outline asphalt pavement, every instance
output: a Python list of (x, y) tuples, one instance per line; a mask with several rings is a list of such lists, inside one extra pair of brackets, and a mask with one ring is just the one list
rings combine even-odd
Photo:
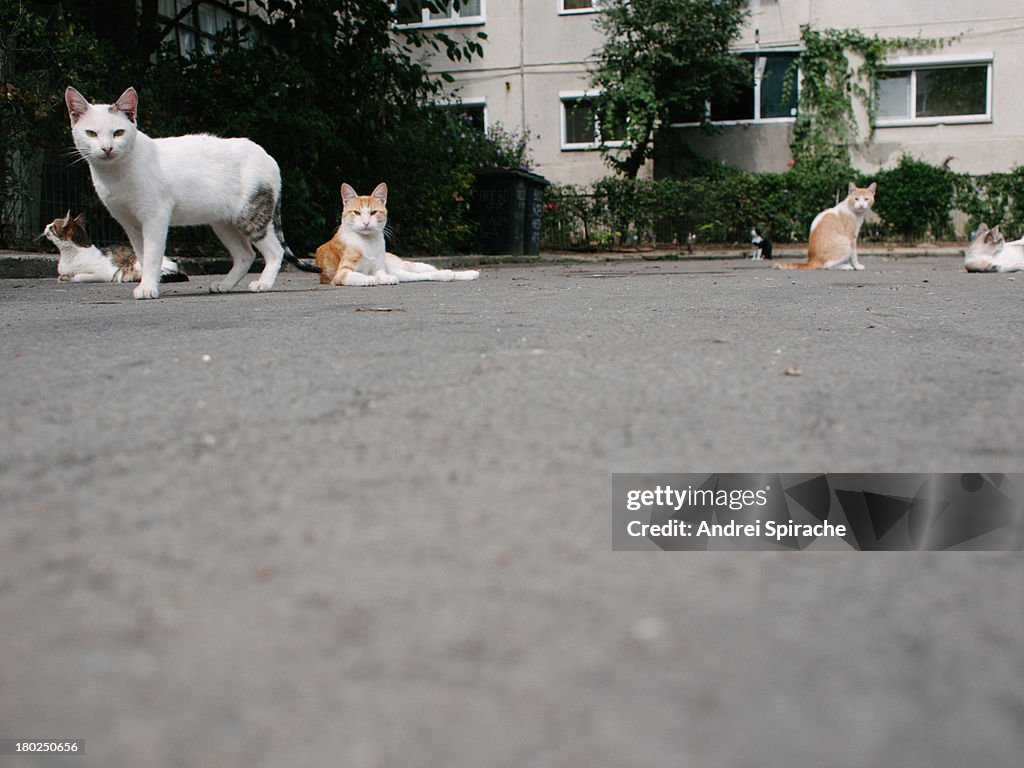
[(480, 281), (365, 288), (320, 287), (315, 276), (284, 272), (274, 293), (209, 295), (210, 276), (165, 286), (159, 301), (134, 302), (130, 286), (57, 283), (56, 279), (0, 279), (0, 424), (0, 738), (85, 740), (79, 757), (0, 757), (0, 766), (579, 767), (1019, 766), (1024, 752), (1024, 564), (1019, 553), (612, 552), (610, 478), (613, 472), (1018, 472), (1024, 461), (1024, 358), (1020, 330), (1024, 276), (966, 274), (957, 258), (865, 258), (864, 272), (781, 271), (743, 260), (561, 264), (484, 268)]

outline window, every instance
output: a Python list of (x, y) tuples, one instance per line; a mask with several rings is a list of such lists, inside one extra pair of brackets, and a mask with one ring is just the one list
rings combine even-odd
[(876, 93), (876, 123), (877, 127), (923, 124), (985, 122), (991, 120), (991, 56), (979, 57), (914, 57), (890, 63), (890, 68), (879, 75)]
[(599, 10), (600, 0), (559, 0), (559, 13), (565, 14), (580, 13), (591, 13)]
[(434, 4), (441, 11), (434, 11), (421, 0), (398, 0), (396, 8), (399, 24), (423, 26), (446, 26), (458, 24), (479, 24), (484, 22), (484, 0), (435, 0)]
[(468, 98), (455, 101), (439, 102), (439, 106), (460, 116), (467, 126), (482, 133), (486, 133), (487, 125), (486, 100), (479, 98)]
[(167, 31), (165, 40), (176, 42), (179, 54), (186, 56), (199, 52), (209, 53), (213, 51), (218, 35), (227, 31), (234, 31), (243, 34), (243, 45), (251, 45), (254, 41), (255, 33), (247, 27), (247, 22), (243, 15), (229, 7), (227, 3), (219, 3), (214, 1), (195, 4), (190, 0), (158, 0), (158, 17), (165, 24), (183, 14), (176, 24)]
[(576, 150), (597, 149), (603, 146), (613, 147), (620, 145), (624, 137), (624, 130), (601, 125), (594, 100), (600, 94), (591, 92), (560, 94), (562, 113), (562, 150)]
[[(748, 63), (750, 74), (749, 85), (740, 88), (728, 99), (713, 99), (707, 107), (709, 119), (713, 122), (737, 122), (746, 121), (765, 122), (778, 120), (790, 121), (796, 118), (799, 86), (796, 68), (797, 53), (793, 52), (763, 54), (743, 54), (742, 58)], [(692, 124), (700, 121), (700, 115), (694, 112), (673, 115), (672, 124)]]

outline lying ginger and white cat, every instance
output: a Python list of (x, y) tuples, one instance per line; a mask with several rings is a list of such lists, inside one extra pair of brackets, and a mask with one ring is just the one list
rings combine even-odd
[(990, 230), (987, 224), (981, 223), (974, 238), (965, 253), (964, 265), (967, 272), (1011, 272), (1024, 271), (1024, 238), (1007, 243), (998, 225)]
[(343, 203), (342, 221), (333, 238), (319, 247), (316, 252), (316, 265), (321, 269), (320, 284), (368, 286), (396, 284), (400, 282), (474, 280), (480, 276), (477, 270), (440, 270), (429, 264), (404, 260), (386, 251), (385, 234), (387, 219), (387, 185), (380, 183), (369, 196), (361, 196), (346, 182), (340, 186)]
[(857, 257), (857, 239), (866, 214), (873, 205), (877, 186), (875, 182), (866, 188), (860, 188), (851, 182), (848, 188), (848, 196), (837, 205), (818, 214), (811, 224), (808, 248), (808, 258), (806, 262), (785, 262), (774, 265), (778, 269), (821, 269), (864, 270)]
[[(132, 249), (122, 246), (101, 249), (89, 243), (85, 235), (84, 216), (80, 214), (72, 218), (70, 210), (65, 217), (56, 219), (45, 227), (43, 235), (59, 248), (60, 254), (58, 265), (58, 280), (65, 282), (111, 282), (115, 283), (140, 282), (142, 275), (138, 258)], [(188, 276), (181, 272), (174, 261), (164, 258), (162, 262), (160, 281), (165, 282), (188, 281)]]

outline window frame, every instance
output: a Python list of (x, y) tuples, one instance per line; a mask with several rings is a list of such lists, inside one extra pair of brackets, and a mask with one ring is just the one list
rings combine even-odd
[[(250, 47), (255, 44), (258, 34), (255, 27), (250, 23), (253, 16), (246, 1), (244, 8), (236, 8), (227, 0), (202, 0), (194, 5), (191, 0), (169, 0), (174, 6), (174, 14), (167, 16), (160, 4), (157, 10), (157, 20), (166, 27), (161, 43), (174, 42), (179, 55), (186, 58), (210, 54), (220, 34), (230, 27), (237, 34), (248, 24), (250, 34), (242, 40), (243, 47)], [(230, 19), (230, 23), (221, 25), (212, 32), (203, 29), (202, 14), (204, 10), (217, 16)], [(174, 25), (168, 26), (182, 10), (189, 10)], [(183, 43), (191, 38), (190, 48)]]
[(582, 91), (560, 91), (558, 95), (559, 101), (560, 129), (560, 151), (592, 151), (607, 148), (618, 148), (623, 146), (625, 142), (621, 140), (602, 141), (601, 136), (601, 125), (599, 117), (595, 114), (594, 119), (595, 133), (593, 142), (569, 142), (567, 135), (567, 104), (582, 101), (591, 101), (603, 94), (601, 90), (586, 90)]
[[(910, 71), (909, 116), (880, 117), (876, 112), (874, 119), (874, 126), (877, 130), (882, 128), (981, 124), (993, 122), (993, 71), (994, 57), (992, 53), (980, 53), (933, 56), (909, 56), (890, 59), (885, 62), (882, 71), (901, 71), (905, 70)], [(951, 69), (969, 66), (986, 67), (986, 79), (985, 112), (966, 115), (957, 115), (917, 117), (917, 75), (920, 70)], [(875, 98), (877, 101), (877, 85)]]
[(490, 126), (489, 115), (489, 111), (486, 97), (467, 97), (463, 98), (455, 97), (451, 97), (435, 101), (434, 104), (439, 107), (449, 109), (457, 109), (461, 107), (478, 108), (482, 108), (483, 120), (483, 126), (485, 134)]
[(601, 12), (600, 4), (600, 0), (591, 0), (592, 4), (589, 8), (585, 8), (569, 9), (565, 7), (565, 0), (558, 0), (558, 15), (572, 15), (591, 14)]
[[(734, 120), (708, 120), (712, 125), (724, 127), (750, 125), (794, 124), (799, 112), (800, 96), (802, 88), (802, 72), (798, 65), (796, 76), (796, 107), (797, 113), (789, 116), (773, 117), (760, 117), (761, 107), (761, 78), (754, 76), (753, 81), (754, 117)], [(776, 55), (785, 55), (797, 57), (803, 52), (798, 49), (749, 50), (735, 51), (735, 55), (743, 57), (754, 56), (754, 68), (756, 73), (756, 58), (761, 57), (766, 58)], [(701, 122), (672, 122), (669, 127), (692, 127), (699, 126)], [(705, 105), (705, 114), (710, 118), (712, 104), (708, 101)]]
[[(431, 19), (429, 9), (421, 7), (421, 22), (398, 22), (395, 26), (399, 29), (419, 29), (461, 26), (482, 25), (486, 23), (487, 0), (480, 0), (480, 14), (465, 17), (461, 16), (462, 10), (451, 10), (454, 15), (443, 19)], [(394, 6), (397, 12), (398, 4), (396, 0)]]

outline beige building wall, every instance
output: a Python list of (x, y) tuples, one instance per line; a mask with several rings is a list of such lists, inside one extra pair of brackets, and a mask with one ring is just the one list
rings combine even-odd
[(443, 55), (431, 57), (431, 72), (449, 72), (456, 80), (448, 89), (450, 99), (475, 104), (484, 103), (487, 126), (500, 124), (506, 129), (521, 132), (528, 130), (532, 138), (531, 149), (537, 172), (558, 183), (587, 183), (607, 175), (609, 171), (596, 150), (562, 150), (562, 106), (560, 96), (586, 92), (589, 81), (588, 68), (594, 51), (601, 46), (604, 37), (594, 28), (595, 12), (562, 12), (562, 0), (482, 0), (484, 24), (445, 27), (444, 31), (457, 39), (483, 30), (489, 38), (483, 43), (485, 55), (466, 63), (450, 62)]
[[(990, 104), (987, 117), (959, 124), (954, 121), (925, 121), (877, 127), (872, 141), (855, 152), (855, 164), (867, 171), (894, 164), (903, 152), (936, 164), (950, 157), (953, 170), (974, 173), (993, 172), (1024, 164), (1024, 108), (1019, 106), (1024, 74), (1024, 0), (858, 0), (750, 0), (751, 17), (735, 47), (741, 53), (798, 51), (801, 25), (810, 23), (817, 28), (849, 28), (886, 37), (926, 37), (950, 40), (940, 49), (906, 52), (911, 66), (966, 58), (972, 61), (991, 61)], [(531, 133), (531, 148), (538, 172), (559, 183), (586, 183), (611, 173), (596, 150), (563, 148), (562, 99), (586, 91), (589, 80), (588, 69), (604, 39), (594, 25), (596, 13), (565, 13), (562, 0), (481, 0), (482, 15), (473, 24), (445, 26), (444, 31), (454, 37), (485, 31), (484, 56), (467, 63), (450, 62), (442, 56), (432, 55), (428, 64), (434, 72), (449, 72), (456, 80), (449, 88), (450, 98), (485, 104), (487, 124)], [(723, 162), (756, 171), (782, 171), (791, 160), (792, 119), (745, 121), (723, 126), (721, 134), (709, 137), (692, 128), (680, 127), (661, 137), (654, 168), (659, 176), (671, 174), (673, 148), (682, 143)], [(866, 114), (861, 115), (863, 137), (868, 135)]]
[[(1024, 0), (863, 0), (853, 3), (848, 0), (751, 0), (751, 18), (735, 48), (742, 52), (792, 50), (800, 48), (800, 26), (808, 23), (817, 29), (848, 28), (883, 37), (925, 37), (948, 41), (940, 48), (901, 52), (896, 58), (915, 68), (945, 62), (991, 60), (990, 107), (988, 117), (963, 122), (939, 119), (899, 125), (878, 125), (873, 137), (854, 152), (855, 165), (868, 172), (894, 165), (903, 153), (936, 164), (946, 161), (956, 171), (976, 174), (1001, 171), (1024, 163), (1024, 108), (1019, 107), (1024, 70)], [(677, 129), (670, 142), (687, 144), (701, 152), (734, 165), (757, 171), (782, 171), (791, 160), (789, 148), (793, 125), (747, 123), (725, 127), (719, 136), (707, 137), (690, 128)], [(861, 137), (866, 140), (869, 134), (867, 113), (860, 111)]]

